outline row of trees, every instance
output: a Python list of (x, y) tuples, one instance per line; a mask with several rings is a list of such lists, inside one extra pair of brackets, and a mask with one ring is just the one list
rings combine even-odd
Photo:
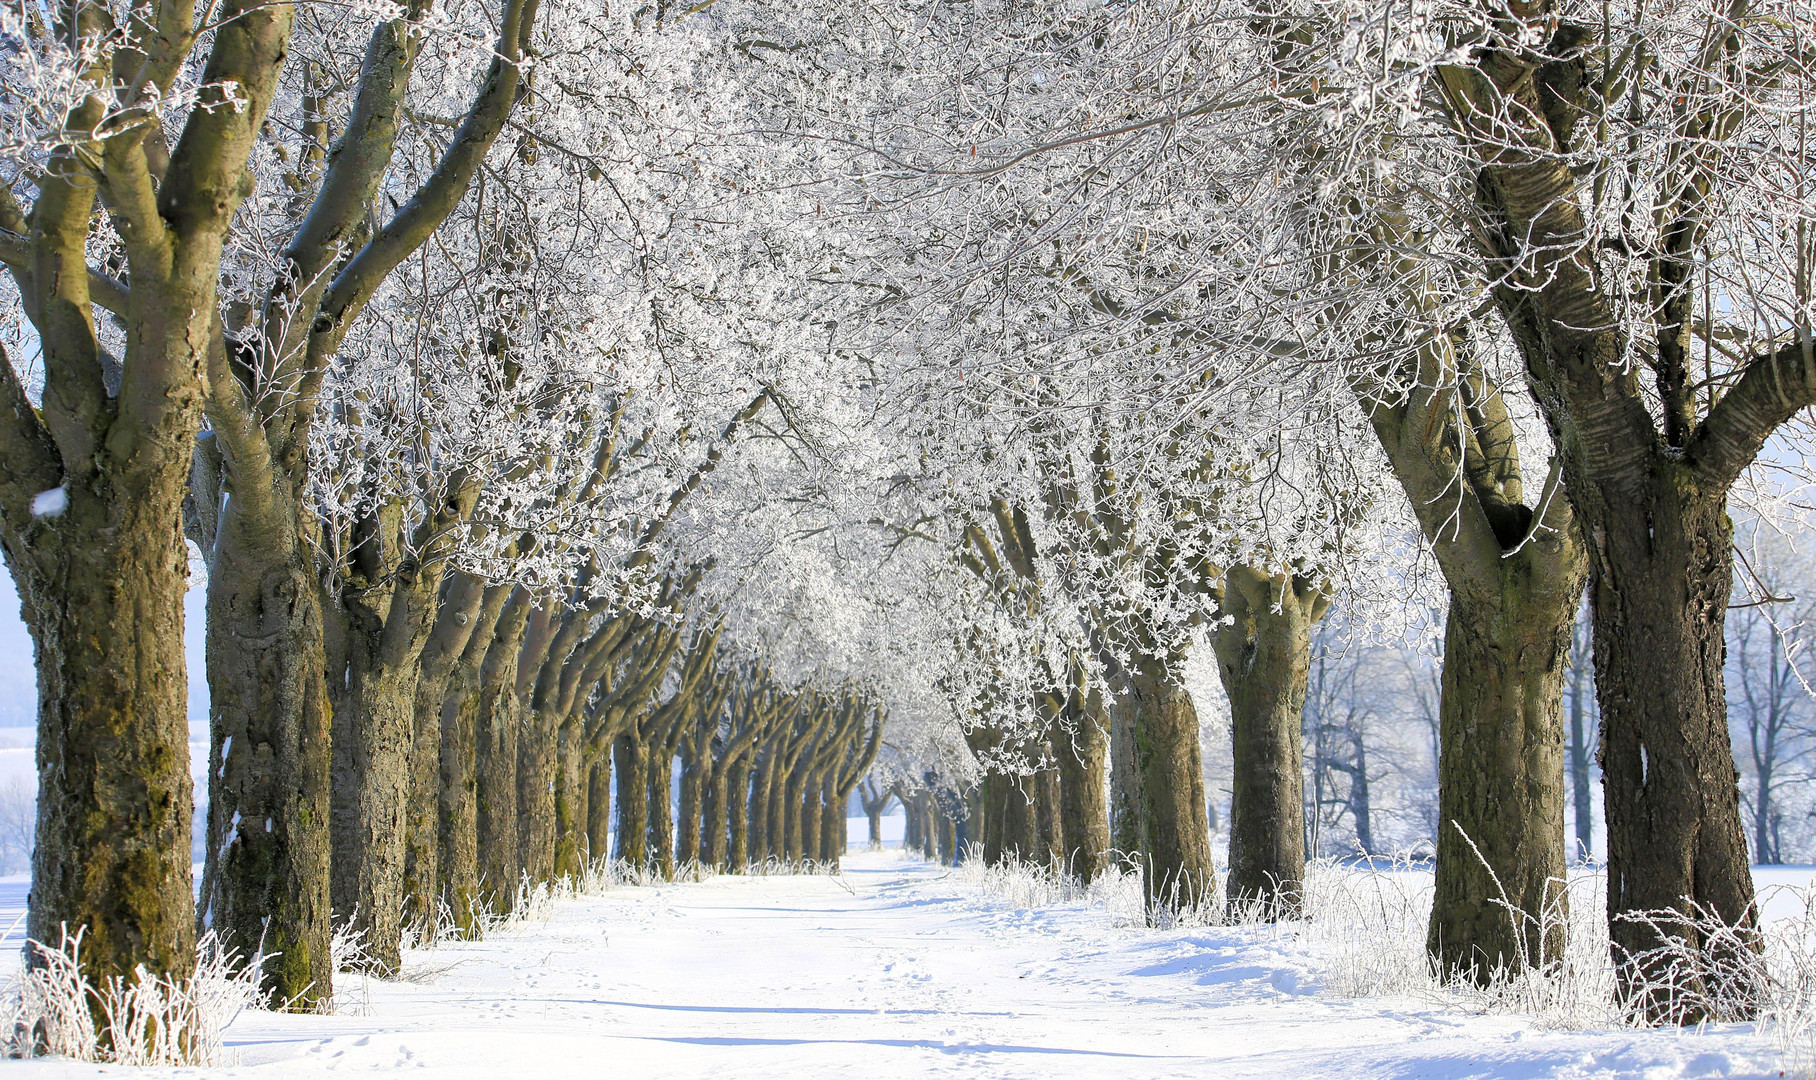
[[(272, 989), (305, 1005), (328, 993), (330, 924), (350, 920), (383, 967), (396, 968), (402, 927), (447, 905), (457, 926), (601, 852), (613, 787), (617, 853), (637, 864), (829, 856), (835, 816), (873, 754), (899, 779), (922, 847), (1050, 859), (1087, 878), (1132, 854), (1155, 905), (1216, 904), (1199, 720), (1182, 673), (1194, 649), (1211, 651), (1232, 712), (1228, 904), (1294, 914), (1307, 858), (1303, 728), (1314, 631), (1334, 608), (1391, 636), (1418, 613), (1445, 612), (1436, 713), (1436, 886), (1429, 945), (1439, 971), (1468, 979), (1561, 956), (1558, 936), (1523, 934), (1506, 905), (1537, 913), (1560, 901), (1567, 801), (1563, 697), (1579, 600), (1589, 592), (1616, 961), (1643, 1014), (1696, 1019), (1709, 986), (1652, 970), (1672, 954), (1731, 971), (1756, 922), (1728, 725), (1723, 643), (1734, 566), (1729, 500), (1771, 508), (1754, 463), (1771, 440), (1785, 464), (1816, 386), (1811, 309), (1810, 13), (1792, 0), (1652, 6), (1183, 2), (1090, 8), (924, 2), (620, 10), (582, 0), (337, 9), (65, 0), (10, 22), (0, 246), (17, 303), (0, 436), (0, 539), (38, 650), (40, 795), (31, 933), (84, 924), (96, 976), (184, 968), (199, 926), (274, 951)], [(199, 912), (190, 901), (181, 618), (189, 544), (207, 567), (208, 838)]]

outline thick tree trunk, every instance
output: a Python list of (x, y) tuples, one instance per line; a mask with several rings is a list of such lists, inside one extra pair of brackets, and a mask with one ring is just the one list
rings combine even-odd
[[(1001, 858), (1006, 861), (1012, 858), (1039, 864), (1043, 853), (1038, 830), (1038, 808), (1036, 803), (1041, 791), (1037, 774), (1028, 776), (1002, 777), (999, 802), (996, 808), (1000, 816)], [(925, 834), (931, 841), (934, 831), (928, 827)]]
[[(192, 969), (195, 921), (190, 869), (193, 796), (188, 766), (183, 611), (187, 555), (177, 526), (182, 480), (162, 475), (152, 490), (107, 498), (73, 486), (56, 528), (63, 547), (58, 587), (26, 610), (36, 645), (39, 703), (36, 755), (40, 781), (29, 922), (30, 937), (55, 948), (63, 931), (87, 927), (82, 954), (88, 978), (129, 977), (138, 963), (160, 973), (182, 974)], [(245, 823), (248, 830), (264, 828), (262, 819)]]
[(745, 758), (730, 770), (728, 800), (726, 804), (729, 818), (725, 870), (740, 874), (751, 859), (750, 828), (750, 779), (752, 771)]
[(803, 860), (815, 862), (823, 861), (828, 855), (823, 851), (821, 828), (824, 777), (810, 774), (803, 783), (799, 824), (800, 836), (800, 856)]
[(1108, 808), (1105, 798), (1107, 755), (1109, 739), (1101, 695), (1094, 690), (1082, 702), (1083, 707), (1072, 712), (1072, 729), (1056, 731), (1054, 743), (1060, 775), (1060, 802), (1061, 830), (1065, 845), (1063, 859), (1066, 870), (1088, 884), (1106, 871), (1109, 864), (1110, 834)]
[(518, 831), (522, 871), (532, 884), (553, 881), (558, 830), (556, 797), (561, 717), (545, 709), (527, 710), (519, 737), (518, 780)]
[(633, 724), (631, 730), (614, 741), (612, 750), (617, 781), (615, 833), (617, 847), (613, 856), (638, 872), (647, 869), (650, 861), (647, 840), (650, 804), (647, 789), (648, 771), (645, 747)]
[(449, 907), (455, 927), (463, 937), (475, 937), (481, 930), (482, 895), (478, 848), (478, 773), (479, 721), (483, 667), (513, 589), (503, 585), (487, 587), (462, 652), (449, 675), (439, 710), (440, 734), (439, 760), (437, 890)]
[(247, 957), (261, 950), (280, 954), (265, 965), (264, 989), (277, 1000), (308, 1011), (331, 998), (333, 969), (330, 947), (329, 722), (320, 588), (289, 536), (290, 516), (273, 513), (251, 521), (257, 500), (228, 499), (219, 516), (209, 575), (206, 647), (211, 722), (208, 821), (200, 917), (228, 947)]
[(777, 810), (781, 820), (782, 847), (781, 854), (785, 862), (797, 863), (804, 857), (802, 813), (806, 780), (803, 764), (798, 762), (786, 774), (785, 782), (779, 785), (782, 790)]
[(589, 791), (587, 821), (587, 857), (589, 862), (609, 857), (612, 769), (611, 753), (601, 753), (588, 769)]
[[(1723, 499), (1685, 497), (1676, 476), (1657, 477), (1649, 504), (1625, 507), (1596, 523), (1591, 554), (1597, 692), (1602, 718), (1601, 758), (1608, 839), (1608, 900), (1610, 913), (1661, 911), (1712, 915), (1751, 941), (1757, 917), (1726, 712), (1724, 620), (1733, 578), (1731, 527)], [(1660, 946), (1663, 933), (1703, 949), (1710, 965), (1747, 963), (1732, 954), (1731, 938), (1709, 941), (1693, 926), (1616, 919), (1610, 929), (1616, 959), (1623, 962), (1623, 987), (1634, 993), (1656, 977), (1657, 962), (1624, 963)], [(1645, 1011), (1655, 1019), (1689, 1023), (1707, 1018), (1697, 991), (1724, 992), (1737, 1004), (1752, 988), (1740, 979), (1704, 987), (1693, 977), (1689, 995), (1642, 994)]]
[(1137, 713), (1137, 700), (1126, 679), (1112, 679), (1112, 690), (1105, 702), (1110, 754), (1110, 778), (1109, 815), (1110, 845), (1117, 860), (1132, 858), (1140, 853), (1144, 827), (1142, 819), (1135, 718)]
[(1143, 826), (1140, 848), (1144, 873), (1144, 894), (1150, 904), (1178, 909), (1196, 906), (1212, 898), (1216, 885), (1210, 850), (1197, 717), (1193, 703), (1167, 663), (1152, 658), (1141, 665), (1133, 680), (1137, 771), (1140, 783), (1139, 813)]
[(584, 869), (585, 830), (587, 823), (587, 790), (582, 745), (584, 735), (577, 720), (571, 719), (561, 725), (558, 734), (558, 752), (554, 807), (556, 834), (552, 873), (554, 879), (577, 879)]
[(332, 825), (334, 857), (331, 867), (331, 888), (336, 915), (365, 930), (365, 947), (380, 971), (391, 974), (401, 968), (405, 818), (414, 722), (414, 655), (405, 665), (386, 655), (385, 628), (362, 621), (347, 628), (347, 695), (337, 704), (333, 718)]
[[(1440, 709), (1440, 773), (1437, 875), (1427, 947), (1444, 972), (1483, 981), (1496, 968), (1543, 963), (1560, 955), (1563, 943), (1564, 809), (1561, 695), (1574, 597), (1539, 601), (1520, 595), (1520, 581), (1509, 579), (1506, 597), (1497, 610), (1474, 610), (1454, 594), (1447, 623)], [(1508, 910), (1509, 903), (1523, 915), (1516, 919)]]
[(905, 821), (904, 847), (913, 852), (921, 849), (921, 816), (918, 811), (918, 794), (902, 799)]
[(847, 812), (850, 803), (849, 792), (840, 792), (829, 778), (822, 821), (824, 840), (823, 847), (836, 870), (841, 856), (849, 851), (849, 834)]
[(764, 860), (774, 854), (769, 828), (771, 799), (777, 755), (771, 750), (766, 750), (754, 768), (747, 803), (747, 856), (734, 868), (742, 870), (744, 863)]
[[(455, 926), (463, 937), (475, 937), (480, 929), (481, 902), (477, 831), (477, 717), (479, 706), (479, 667), (464, 656), (450, 677), (440, 716), (441, 742), (439, 757), (437, 890), (440, 897), (448, 904)], [(470, 647), (469, 652), (483, 654), (483, 650)]]
[(508, 601), (482, 663), (476, 727), (475, 784), (475, 826), (481, 896), (486, 907), (495, 914), (507, 914), (514, 906), (521, 869), (519, 864), (517, 768), (520, 700), (516, 689), (518, 660), (531, 601), (528, 595), (519, 589)]
[[(977, 825), (984, 859), (987, 865), (1000, 865), (1015, 847), (1010, 828), (1010, 799), (1021, 797), (1010, 778), (1000, 773), (990, 772), (985, 774), (980, 784), (979, 817)], [(918, 831), (923, 852), (928, 849), (929, 838), (925, 824), (926, 808), (924, 802), (921, 807), (922, 824)]]
[(709, 769), (702, 798), (700, 859), (705, 866), (721, 873), (725, 871), (728, 851), (727, 818), (730, 793), (728, 769), (721, 763), (715, 763), (715, 767)]
[(1044, 768), (1029, 777), (1034, 798), (1033, 807), (1035, 816), (1032, 860), (1044, 866), (1064, 870), (1066, 842), (1063, 832), (1060, 772), (1057, 768)]
[(409, 771), (410, 787), (406, 811), (405, 866), (405, 925), (432, 929), (437, 923), (440, 881), (443, 715), (451, 674), (463, 656), (483, 606), (486, 591), (484, 580), (462, 573), (452, 579), (436, 615), (434, 627), (422, 651), (413, 701), (413, 739)]
[(1297, 917), (1301, 908), (1305, 860), (1302, 728), (1309, 665), (1311, 629), (1329, 604), (1323, 591), (1303, 578), (1271, 577), (1241, 566), (1227, 571), (1220, 612), (1230, 620), (1213, 631), (1211, 640), (1231, 709), (1233, 773), (1227, 900), (1231, 909), (1257, 910), (1269, 919)]
[(673, 792), (674, 760), (665, 742), (653, 739), (646, 757), (647, 825), (648, 859), (664, 880), (673, 880), (675, 871)]
[(701, 849), (702, 796), (706, 778), (700, 763), (698, 753), (690, 749), (683, 753), (678, 815), (676, 826), (676, 864), (681, 867), (698, 866), (704, 862)]

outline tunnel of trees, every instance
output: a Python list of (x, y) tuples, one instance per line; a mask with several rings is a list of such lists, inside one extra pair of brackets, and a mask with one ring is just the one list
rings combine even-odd
[[(1604, 820), (1613, 959), (1642, 1019), (1687, 1022), (1755, 942), (1750, 857), (1779, 858), (1802, 680), (1768, 612), (1790, 589), (1736, 555), (1789, 522), (1816, 381), (1815, 15), (1793, 0), (1663, 5), (1143, 2), (1092, 7), (930, 2), (612, 6), (593, 0), (367, 6), (59, 0), (6, 14), (0, 200), (0, 540), (37, 653), (39, 782), (29, 932), (83, 926), (92, 977), (187, 971), (200, 933), (271, 954), (266, 988), (304, 1010), (332, 995), (334, 928), (357, 928), (379, 972), (397, 972), (406, 935), (441, 922), (474, 936), (533, 890), (613, 859), (650, 876), (837, 866), (854, 792), (872, 829), (892, 803), (929, 859), (1027, 860), (1085, 880), (1133, 868), (1156, 920), (1186, 909), (1291, 920), (1322, 831), (1341, 818), (1364, 854), (1379, 851), (1370, 673), (1330, 644), (1339, 625), (1442, 657), (1409, 682), (1433, 763), (1431, 963), (1445, 979), (1551, 962), (1563, 944), (1508, 917), (1554, 906), (1568, 856)], [(207, 791), (190, 782), (182, 605), (192, 578), (206, 584)], [(1227, 733), (1203, 724), (1186, 675), (1197, 657), (1229, 705)], [(1206, 738), (1228, 762), (1227, 793), (1207, 784)], [(194, 806), (205, 805), (199, 890), (190, 875)]]

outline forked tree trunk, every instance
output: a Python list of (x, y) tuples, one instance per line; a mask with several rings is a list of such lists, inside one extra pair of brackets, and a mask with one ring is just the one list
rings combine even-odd
[(1193, 703), (1166, 663), (1152, 658), (1142, 664), (1133, 680), (1137, 770), (1140, 781), (1140, 810), (1144, 895), (1149, 903), (1176, 909), (1191, 908), (1211, 899), (1216, 885), (1210, 850), (1197, 717)]
[(1229, 620), (1211, 633), (1221, 680), (1230, 702), (1233, 761), (1227, 902), (1232, 910), (1254, 908), (1269, 919), (1295, 919), (1301, 910), (1305, 857), (1302, 731), (1312, 628), (1328, 606), (1328, 597), (1314, 582), (1298, 577), (1274, 577), (1240, 566), (1227, 570), (1220, 610)]

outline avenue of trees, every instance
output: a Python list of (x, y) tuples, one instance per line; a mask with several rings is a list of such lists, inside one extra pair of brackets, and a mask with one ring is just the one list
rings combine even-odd
[[(1369, 785), (1422, 753), (1436, 884), (1427, 947), (1437, 976), (1475, 980), (1560, 958), (1563, 928), (1531, 934), (1508, 911), (1550, 911), (1589, 820), (1605, 822), (1609, 929), (1624, 1002), (1653, 1022), (1743, 1014), (1757, 919), (1748, 860), (1781, 856), (1810, 746), (1797, 547), (1808, 406), (1816, 403), (1816, 15), (1799, 0), (1525, 1), (1199, 0), (1082, 4), (721, 0), (687, 8), (557, 0), (342, 5), (43, 0), (2, 11), (0, 540), (37, 653), (39, 791), (29, 933), (82, 927), (92, 978), (186, 971), (201, 933), (266, 962), (266, 988), (299, 1009), (330, 999), (334, 929), (357, 930), (380, 972), (397, 972), (407, 931), (441, 923), (473, 936), (525, 894), (610, 857), (653, 875), (837, 862), (853, 793), (873, 820), (898, 800), (914, 846), (940, 858), (1027, 859), (1085, 879), (1133, 865), (1152, 908), (1294, 918), (1308, 861), (1335, 828), (1371, 852), (1392, 832)], [(191, 791), (181, 627), (191, 570), (206, 575), (207, 792)], [(1229, 704), (1227, 819), (1184, 672), (1196, 654)], [(202, 879), (190, 875), (191, 813), (206, 803)], [(1383, 711), (1418, 717), (1419, 735), (1384, 742)]]

